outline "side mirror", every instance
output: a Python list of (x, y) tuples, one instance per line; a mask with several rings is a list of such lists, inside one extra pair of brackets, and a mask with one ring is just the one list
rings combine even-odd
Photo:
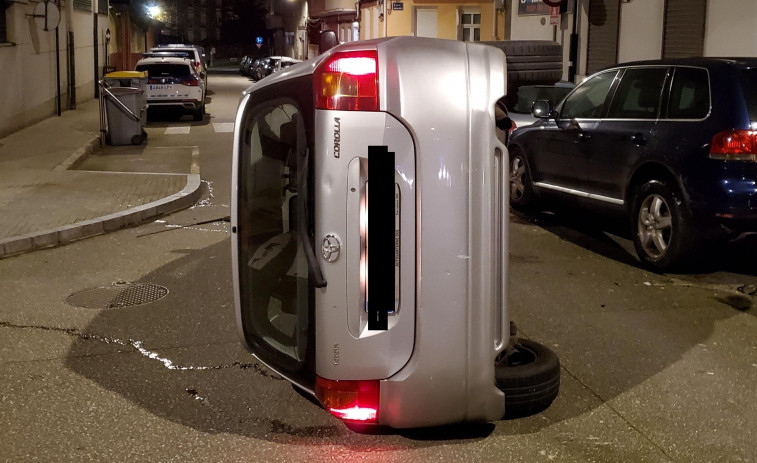
[(338, 40), (335, 31), (331, 30), (325, 30), (321, 32), (319, 42), (319, 55), (338, 45)]
[(533, 116), (542, 119), (546, 119), (554, 116), (554, 110), (551, 104), (548, 100), (537, 100), (532, 104), (531, 112)]

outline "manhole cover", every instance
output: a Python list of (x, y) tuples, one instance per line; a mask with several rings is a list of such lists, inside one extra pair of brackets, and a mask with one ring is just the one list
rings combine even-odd
[(136, 306), (156, 301), (166, 296), (169, 292), (167, 288), (156, 284), (125, 283), (86, 289), (72, 294), (66, 299), (67, 303), (77, 307), (99, 309), (115, 308)]

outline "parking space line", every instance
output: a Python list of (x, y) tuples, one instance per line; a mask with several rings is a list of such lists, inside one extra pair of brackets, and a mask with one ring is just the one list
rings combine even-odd
[(190, 126), (181, 126), (177, 127), (167, 127), (165, 131), (165, 135), (180, 134), (189, 134), (190, 132)]
[(214, 131), (217, 133), (226, 133), (233, 132), (234, 130), (234, 123), (232, 122), (226, 122), (224, 123), (213, 123)]

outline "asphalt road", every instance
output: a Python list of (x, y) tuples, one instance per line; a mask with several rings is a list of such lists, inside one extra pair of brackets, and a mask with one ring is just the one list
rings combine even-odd
[[(155, 119), (148, 126), (150, 148), (174, 150), (196, 147), (206, 195), (198, 206), (153, 223), (0, 261), (0, 461), (384, 461), (657, 462), (756, 461), (757, 449), (752, 436), (757, 424), (757, 325), (754, 293), (757, 286), (757, 239), (751, 236), (714, 251), (702, 267), (687, 274), (654, 274), (639, 267), (629, 241), (612, 225), (568, 211), (510, 216), (510, 309), (522, 335), (549, 345), (562, 359), (561, 394), (546, 412), (527, 418), (486, 424), (360, 434), (350, 430), (254, 360), (241, 347), (234, 322), (228, 223), (222, 219), (229, 214), (231, 135), (222, 124), (232, 122), (240, 90), (250, 82), (236, 75), (210, 75), (209, 115), (202, 121)], [(109, 286), (122, 281), (166, 287), (168, 295), (150, 304), (104, 309), (77, 307), (81, 290)], [(181, 169), (187, 158), (178, 153), (163, 169)], [(188, 134), (165, 133), (170, 127), (190, 127)]]

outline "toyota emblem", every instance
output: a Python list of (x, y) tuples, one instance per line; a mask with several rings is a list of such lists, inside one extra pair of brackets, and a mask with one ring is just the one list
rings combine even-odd
[(341, 246), (339, 238), (333, 234), (328, 234), (323, 238), (321, 248), (322, 255), (327, 262), (331, 263), (335, 262), (338, 258), (340, 254)]

